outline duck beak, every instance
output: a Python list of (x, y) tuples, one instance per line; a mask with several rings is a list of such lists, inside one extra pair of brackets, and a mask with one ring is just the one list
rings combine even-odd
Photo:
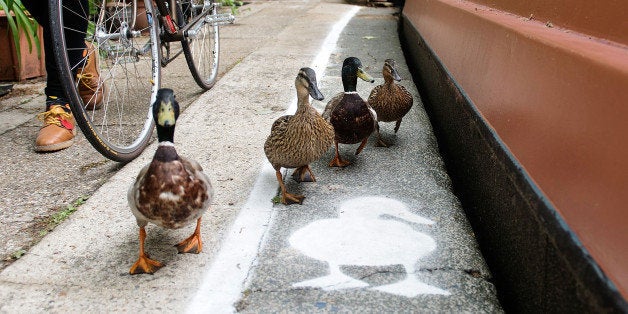
[(323, 94), (322, 94), (318, 88), (315, 83), (309, 85), (309, 93), (312, 98), (319, 101), (323, 100), (324, 98)]
[(174, 109), (171, 102), (169, 101), (165, 102), (161, 101), (160, 107), (158, 112), (158, 116), (157, 123), (162, 126), (166, 127), (175, 125), (175, 120), (176, 122)]
[(360, 67), (359, 69), (358, 67), (357, 75), (358, 77), (365, 81), (372, 83), (374, 82), (374, 79), (368, 74)]
[(391, 75), (392, 73), (392, 77), (396, 82), (401, 81), (401, 78), (396, 69), (392, 68)]

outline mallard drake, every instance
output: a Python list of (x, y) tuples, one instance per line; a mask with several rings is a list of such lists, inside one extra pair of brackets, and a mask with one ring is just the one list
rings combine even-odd
[(276, 176), (281, 188), (281, 202), (287, 205), (295, 203), (302, 203), (304, 196), (287, 193), (280, 168), (296, 168), (291, 176), (298, 182), (311, 182), (316, 180), (309, 166), (310, 163), (320, 158), (329, 148), (333, 142), (334, 134), (333, 127), (310, 105), (309, 95), (320, 102), (324, 97), (317, 87), (315, 71), (309, 68), (301, 68), (296, 78), (295, 83), (297, 94), (297, 109), (294, 115), (286, 115), (278, 118), (271, 127), (271, 132), (266, 141), (264, 147), (265, 154), (276, 172)]
[[(384, 84), (376, 86), (371, 92), (368, 99), (368, 103), (377, 113), (378, 122), (388, 122), (397, 121), (393, 132), (397, 133), (402, 119), (409, 111), (413, 104), (413, 98), (410, 92), (403, 86), (393, 83), (401, 80), (396, 67), (396, 62), (392, 59), (385, 60), (382, 72), (385, 81)], [(378, 141), (375, 146), (381, 146), (388, 147), (381, 137), (378, 124), (377, 129)]]
[(344, 60), (342, 68), (342, 79), (344, 92), (337, 95), (328, 102), (324, 111), (323, 116), (333, 125), (335, 132), (335, 156), (329, 164), (330, 167), (343, 167), (349, 165), (351, 162), (341, 159), (338, 148), (338, 143), (349, 144), (361, 143), (355, 153), (357, 155), (361, 152), (367, 142), (369, 136), (375, 128), (377, 119), (374, 111), (370, 107), (367, 102), (362, 99), (356, 91), (357, 79), (359, 77), (365, 81), (373, 83), (374, 79), (363, 70), (361, 62), (357, 57), (349, 57)]
[(160, 89), (157, 93), (156, 100), (152, 106), (152, 112), (156, 127), (159, 144), (152, 161), (141, 170), (134, 183), (130, 188), (127, 195), (131, 210), (135, 216), (139, 227), (139, 257), (130, 270), (130, 274), (153, 273), (164, 265), (149, 258), (144, 249), (144, 244), (146, 236), (145, 226), (150, 222), (165, 228), (174, 229), (183, 227), (196, 221), (196, 227), (194, 233), (189, 237), (176, 245), (179, 253), (200, 253), (202, 249), (202, 242), (200, 232), (201, 216), (209, 208), (213, 195), (213, 190), (208, 177), (197, 162), (178, 155), (173, 142), (176, 121), (179, 115), (179, 106), (171, 89)]

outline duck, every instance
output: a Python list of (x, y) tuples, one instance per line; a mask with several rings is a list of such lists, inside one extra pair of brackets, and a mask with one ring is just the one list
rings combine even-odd
[(128, 203), (139, 227), (139, 258), (128, 271), (132, 275), (144, 273), (152, 274), (164, 265), (160, 262), (150, 259), (144, 248), (146, 233), (145, 228), (149, 222), (161, 227), (169, 229), (178, 229), (196, 222), (196, 227), (191, 236), (175, 245), (179, 253), (200, 253), (202, 249), (202, 241), (200, 231), (202, 214), (209, 209), (213, 196), (213, 189), (208, 176), (197, 161), (183, 157), (177, 153), (173, 140), (176, 122), (178, 118), (180, 109), (172, 89), (163, 88), (158, 90), (155, 101), (152, 106), (152, 114), (156, 126), (158, 141), (158, 146), (150, 163), (142, 168), (127, 194)]
[(359, 154), (367, 143), (368, 138), (375, 128), (377, 119), (375, 112), (364, 99), (362, 99), (356, 90), (357, 80), (358, 77), (367, 82), (373, 83), (374, 79), (364, 71), (360, 59), (356, 57), (348, 57), (343, 61), (342, 74), (341, 74), (344, 92), (339, 93), (328, 102), (324, 110), (323, 115), (333, 126), (335, 131), (335, 155), (328, 165), (331, 167), (343, 167), (348, 166), (350, 162), (341, 158), (338, 147), (338, 143), (347, 144), (352, 144), (361, 143), (357, 149), (355, 155)]
[[(288, 240), (290, 246), (305, 255), (316, 260), (326, 262), (329, 268), (329, 274), (323, 276), (294, 283), (292, 287), (316, 287), (327, 291), (341, 289), (364, 288), (371, 286), (366, 282), (349, 276), (342, 272), (342, 266), (359, 266), (382, 267), (401, 264), (406, 270), (406, 278), (386, 285), (372, 287), (368, 289), (409, 297), (414, 297), (421, 294), (449, 295), (449, 291), (421, 282), (417, 276), (419, 268), (417, 262), (433, 253), (437, 247), (436, 241), (429, 235), (416, 230), (414, 225), (435, 225), (434, 221), (411, 212), (406, 204), (396, 199), (376, 195), (351, 198), (341, 203), (338, 209), (338, 217), (315, 220), (292, 233)], [(392, 216), (396, 219), (386, 219)]]
[(317, 86), (316, 75), (313, 69), (305, 67), (300, 69), (295, 80), (295, 86), (297, 94), (297, 108), (294, 115), (284, 115), (275, 120), (271, 127), (271, 131), (264, 144), (264, 151), (268, 160), (274, 169), (281, 189), (281, 203), (288, 205), (297, 203), (302, 204), (304, 196), (287, 192), (280, 169), (285, 168), (296, 168), (291, 177), (298, 182), (313, 182), (317, 181), (308, 164), (318, 159), (331, 148), (334, 138), (334, 129), (310, 103), (309, 96), (319, 101), (325, 99)]
[[(369, 96), (368, 101), (369, 105), (374, 109), (377, 114), (378, 122), (390, 122), (397, 121), (393, 132), (397, 133), (403, 118), (410, 110), (413, 104), (413, 96), (404, 86), (394, 83), (402, 80), (398, 73), (396, 63), (394, 59), (386, 59), (382, 71), (385, 83), (373, 88)], [(388, 147), (388, 144), (382, 139), (378, 124), (376, 130), (378, 139), (375, 146)]]

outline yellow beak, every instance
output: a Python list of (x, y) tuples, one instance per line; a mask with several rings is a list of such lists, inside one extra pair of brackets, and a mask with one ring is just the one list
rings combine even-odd
[(374, 79), (361, 68), (358, 68), (357, 75), (360, 78), (365, 81), (372, 83), (374, 82)]

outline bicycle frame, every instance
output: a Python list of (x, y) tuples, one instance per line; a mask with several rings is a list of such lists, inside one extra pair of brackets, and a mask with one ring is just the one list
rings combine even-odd
[[(159, 25), (163, 31), (160, 35), (161, 45), (166, 47), (169, 50), (167, 43), (174, 42), (178, 42), (188, 38), (195, 39), (199, 30), (204, 24), (221, 25), (233, 23), (235, 19), (233, 15), (226, 13), (222, 14), (210, 15), (210, 7), (219, 5), (211, 1), (205, 0), (202, 5), (194, 5), (191, 9), (203, 12), (180, 29), (173, 18), (170, 7), (181, 5), (179, 0), (171, 1), (169, 6), (168, 0), (155, 0)], [(128, 41), (132, 37), (140, 37), (142, 32), (133, 30), (127, 23), (123, 23), (120, 27), (118, 32), (112, 33), (108, 33), (101, 29), (95, 32), (94, 37), (100, 46), (106, 46), (104, 43), (110, 40)], [(166, 56), (161, 62), (163, 67), (176, 58), (182, 52), (178, 52), (172, 57)], [(137, 51), (137, 55), (144, 55), (150, 48), (150, 42), (142, 49)], [(151, 23), (155, 20), (152, 16), (152, 13), (147, 13), (147, 18)], [(135, 8), (138, 2), (144, 0), (133, 0), (131, 3)], [(100, 13), (101, 15), (105, 12), (104, 7), (104, 3)]]
[[(174, 21), (166, 3), (167, 0), (158, 0), (156, 2), (159, 13), (159, 19), (164, 31), (161, 36), (161, 40), (164, 42), (171, 42), (180, 41), (188, 37), (196, 35), (196, 31), (188, 32), (193, 27), (198, 30), (204, 21), (203, 21), (210, 11), (211, 10), (203, 10), (204, 13), (196, 17), (182, 28), (178, 28)], [(204, 1), (203, 5), (192, 9), (203, 8), (210, 8), (213, 4), (209, 1)], [(179, 5), (177, 0), (175, 5)]]

